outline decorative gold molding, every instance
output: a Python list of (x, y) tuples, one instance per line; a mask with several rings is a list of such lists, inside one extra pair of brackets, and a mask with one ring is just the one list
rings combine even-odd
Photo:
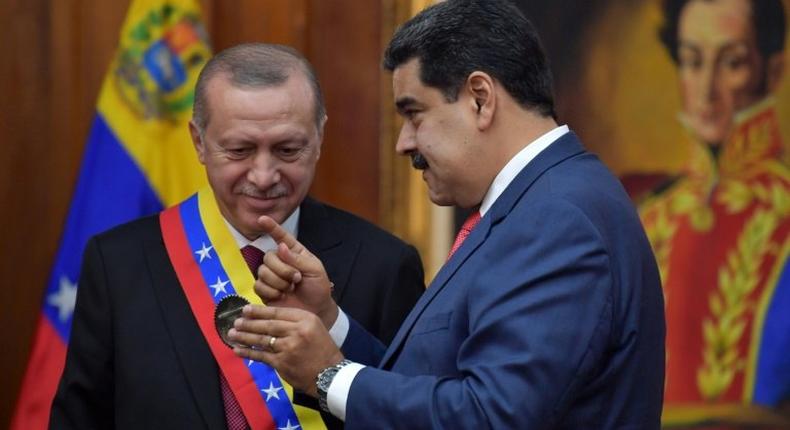
[(731, 404), (719, 404), (713, 405), (709, 404), (689, 405), (680, 406), (674, 405), (666, 405), (662, 415), (662, 429), (687, 429), (698, 426), (718, 426), (752, 428), (788, 428), (790, 424), (790, 418), (781, 412), (752, 405), (746, 405), (738, 403)]
[(411, 16), (415, 15), (428, 6), (432, 4), (437, 3), (442, 0), (411, 0)]

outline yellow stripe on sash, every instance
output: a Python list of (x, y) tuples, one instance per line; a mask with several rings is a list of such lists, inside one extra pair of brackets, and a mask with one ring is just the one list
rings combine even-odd
[[(251, 303), (262, 304), (261, 300), (254, 292), (254, 279), (239, 250), (238, 245), (229, 230), (221, 214), (211, 189), (207, 187), (198, 192), (198, 204), (202, 220), (210, 240), (236, 292)], [(316, 429), (327, 429), (318, 411), (291, 403), (303, 429)], [(288, 395), (289, 399), (293, 400), (293, 388), (281, 377), (279, 377)]]

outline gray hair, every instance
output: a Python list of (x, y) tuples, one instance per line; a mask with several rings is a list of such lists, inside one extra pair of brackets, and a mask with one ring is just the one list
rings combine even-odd
[(220, 74), (227, 76), (230, 81), (234, 86), (255, 88), (268, 87), (275, 87), (285, 83), (294, 71), (302, 72), (307, 79), (314, 95), (316, 125), (319, 130), (326, 115), (323, 96), (314, 70), (308, 61), (296, 50), (287, 46), (261, 43), (248, 43), (235, 46), (222, 51), (209, 60), (200, 73), (196, 84), (193, 108), (193, 121), (202, 134), (209, 121), (209, 112), (206, 88), (211, 79)]

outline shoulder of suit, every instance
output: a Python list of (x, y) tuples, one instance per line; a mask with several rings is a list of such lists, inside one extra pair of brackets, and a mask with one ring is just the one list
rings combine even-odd
[(105, 242), (110, 241), (114, 242), (121, 241), (134, 241), (148, 238), (161, 239), (161, 231), (159, 221), (159, 214), (155, 214), (136, 219), (116, 226), (94, 236), (100, 241)]

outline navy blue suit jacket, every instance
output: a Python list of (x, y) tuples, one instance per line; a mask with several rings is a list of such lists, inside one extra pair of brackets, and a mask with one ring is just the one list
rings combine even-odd
[[(443, 267), (405, 321), (377, 366), (366, 367), (354, 378), (347, 401), (346, 429), (393, 428), (418, 429), (659, 429), (663, 394), (665, 329), (662, 293), (655, 260), (633, 205), (619, 183), (595, 156), (585, 151), (572, 132), (555, 141), (518, 174), (451, 259)], [(375, 358), (376, 346), (353, 325), (343, 349), (347, 356), (369, 362)]]

